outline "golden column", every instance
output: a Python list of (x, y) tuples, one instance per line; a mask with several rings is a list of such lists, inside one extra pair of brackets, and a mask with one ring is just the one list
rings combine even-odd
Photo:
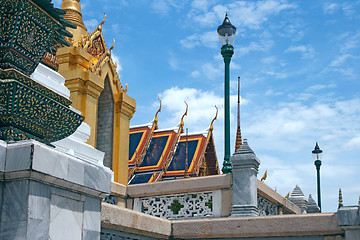
[(98, 100), (104, 88), (105, 78), (108, 78), (114, 103), (113, 114), (113, 130), (111, 156), (112, 164), (111, 168), (114, 172), (114, 181), (127, 185), (128, 167), (129, 141), (129, 129), (130, 121), (136, 108), (136, 104), (135, 100), (126, 94), (127, 89), (124, 89), (120, 83), (119, 76), (116, 71), (116, 66), (111, 58), (111, 51), (114, 45), (109, 49), (107, 49), (102, 33), (102, 24), (104, 24), (105, 20), (92, 32), (89, 34), (83, 22), (82, 18), (80, 0), (63, 0), (62, 6), (67, 12), (64, 18), (78, 26), (78, 29), (71, 29), (74, 38), (69, 39), (71, 47), (62, 47), (58, 49), (57, 56), (59, 63), (59, 73), (66, 78), (65, 85), (70, 91), (70, 97), (73, 107), (80, 111), (85, 118), (85, 122), (91, 127), (91, 134), (87, 143), (96, 147), (98, 119)]

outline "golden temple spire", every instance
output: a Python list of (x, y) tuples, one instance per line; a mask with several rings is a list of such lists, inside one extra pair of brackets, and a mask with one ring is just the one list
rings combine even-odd
[(341, 188), (339, 188), (339, 198), (338, 202), (339, 200), (338, 209), (342, 207), (343, 207), (343, 203), (342, 194)]
[(81, 38), (81, 36), (85, 36), (88, 35), (87, 29), (82, 19), (81, 8), (80, 0), (63, 0), (62, 3), (62, 7), (60, 7), (68, 12), (64, 15), (64, 19), (69, 21), (77, 26), (77, 29), (69, 29), (69, 31), (73, 34), (73, 38), (74, 42), (78, 42)]
[(240, 148), (242, 144), (242, 140), (240, 124), (240, 77), (238, 77), (238, 103), (237, 120), (237, 130), (236, 139), (235, 148), (235, 152)]

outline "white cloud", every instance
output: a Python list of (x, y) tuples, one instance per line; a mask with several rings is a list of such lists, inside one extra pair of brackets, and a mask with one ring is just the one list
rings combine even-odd
[(270, 1), (258, 1), (254, 2), (242, 1), (238, 1), (234, 3), (229, 5), (229, 9), (231, 9), (231, 13), (232, 21), (237, 25), (248, 27), (254, 29), (259, 29), (260, 25), (268, 20), (270, 16), (279, 14), (282, 11), (296, 8), (296, 4), (289, 4), (283, 1), (268, 0)]
[(236, 53), (240, 55), (245, 55), (253, 51), (267, 52), (267, 51), (271, 49), (274, 44), (273, 40), (269, 39), (263, 39), (258, 42), (252, 42), (247, 46), (242, 46), (235, 48)]
[(214, 64), (210, 63), (206, 63), (202, 65), (202, 69), (201, 67), (203, 73), (208, 79), (213, 80), (217, 79), (222, 76), (223, 72), (223, 69), (218, 66), (214, 66)]
[(193, 48), (199, 46), (204, 46), (212, 48), (218, 48), (218, 36), (216, 32), (214, 31), (210, 31), (202, 34), (194, 34), (185, 38), (185, 39), (180, 40), (180, 43), (183, 47), (188, 48)]
[(175, 52), (169, 52), (168, 63), (171, 69), (175, 71), (180, 69), (179, 64), (179, 62), (177, 58), (174, 53)]
[(356, 33), (356, 34), (351, 33), (343, 36), (345, 37), (341, 38), (343, 39), (339, 38), (340, 50), (340, 52), (344, 53), (348, 53), (351, 50), (353, 50), (359, 47), (360, 43), (360, 33)]
[(348, 54), (344, 54), (339, 56), (331, 62), (329, 66), (332, 67), (337, 67), (343, 65), (345, 61), (349, 58), (355, 58), (352, 55)]
[[(201, 28), (209, 27), (213, 28), (219, 25), (223, 19), (226, 12), (228, 12), (232, 23), (238, 28), (238, 34), (245, 27), (252, 29), (259, 29), (262, 24), (267, 21), (270, 17), (278, 14), (282, 11), (296, 8), (296, 4), (289, 4), (285, 1), (279, 1), (275, 0), (251, 2), (245, 1), (239, 1), (229, 4), (218, 4), (209, 9), (211, 2), (207, 1), (199, 0), (192, 3), (192, 9), (190, 9), (188, 16), (191, 20), (191, 23), (195, 22)], [(181, 45), (186, 48), (193, 48), (200, 45), (212, 48), (218, 48), (218, 37), (216, 31), (209, 31), (211, 32), (198, 33), (191, 35), (180, 41)], [(236, 51), (243, 55), (247, 54), (251, 51), (266, 51), (274, 44), (269, 36), (264, 36), (264, 39), (258, 42), (252, 42), (247, 46), (236, 49)]]
[(194, 78), (196, 78), (200, 76), (201, 75), (200, 71), (196, 71), (198, 70), (191, 72), (190, 76)]
[[(309, 106), (303, 104), (299, 102), (290, 103), (281, 103), (271, 109), (260, 109), (253, 113), (246, 127), (247, 132), (253, 139), (257, 139), (259, 145), (264, 149), (272, 149), (281, 147), (277, 150), (294, 151), (303, 147), (304, 141), (311, 139), (315, 139), (319, 137), (330, 146), (338, 145), (342, 145), (342, 142), (349, 142), (344, 139), (350, 139), (354, 137), (354, 134), (360, 135), (360, 123), (352, 121), (358, 116), (360, 116), (360, 98), (346, 101), (340, 101), (335, 104), (327, 103), (315, 103)], [(326, 141), (321, 136), (337, 136), (337, 140)], [(356, 143), (357, 139), (351, 141)]]
[(360, 146), (360, 135), (358, 136), (356, 136), (352, 138), (346, 143), (345, 142), (345, 147), (352, 148), (358, 148), (359, 150)]
[(296, 23), (292, 22), (288, 25), (287, 25), (278, 33), (280, 36), (289, 38), (293, 41), (298, 41), (302, 39), (304, 37), (305, 33), (304, 31), (305, 23), (300, 20), (299, 19)]
[(212, 2), (213, 1), (207, 0), (194, 0), (191, 4), (191, 6), (192, 8), (197, 10), (204, 11), (204, 12), (208, 10), (209, 7)]
[(120, 75), (120, 73), (123, 69), (120, 62), (119, 57), (116, 55), (115, 54), (113, 51), (111, 54), (111, 57), (114, 63), (117, 63), (117, 68), (116, 70), (119, 75)]
[[(223, 113), (224, 100), (222, 96), (217, 96), (214, 92), (210, 91), (203, 91), (198, 89), (190, 88), (183, 88), (173, 87), (166, 90), (159, 94), (159, 96), (162, 100), (164, 108), (164, 111), (168, 112), (166, 122), (167, 127), (175, 126), (177, 124), (185, 110), (185, 104), (182, 103), (185, 101), (189, 104), (189, 109), (188, 115), (186, 118), (186, 124), (192, 127), (192, 131), (200, 131), (208, 127), (208, 125), (215, 114), (215, 104), (219, 109), (218, 119), (223, 119)], [(230, 98), (231, 103), (231, 107), (235, 107), (237, 103), (237, 95), (231, 95)], [(241, 105), (247, 104), (249, 100), (241, 98)]]
[[(185, 125), (190, 126), (192, 131), (200, 131), (208, 127), (212, 117), (214, 117), (215, 113), (215, 104), (219, 109), (221, 113), (223, 106), (223, 101), (222, 97), (215, 95), (214, 92), (210, 92), (199, 90), (192, 88), (185, 88), (181, 89), (177, 87), (173, 87), (162, 92), (159, 95), (163, 102), (164, 109), (171, 113), (167, 117), (166, 121), (167, 127), (175, 126), (179, 121), (181, 117), (185, 110), (185, 104), (182, 103), (185, 101), (188, 103), (189, 107), (188, 115), (185, 120)], [(219, 118), (221, 118), (221, 114), (219, 114)]]
[[(220, 4), (216, 5), (209, 10), (207, 10), (209, 7), (209, 3), (205, 4), (204, 1), (196, 1), (196, 4), (192, 5), (193, 9), (190, 11), (189, 16), (192, 20), (196, 22), (202, 26), (212, 26), (217, 24), (222, 21), (226, 12), (229, 12), (229, 17), (235, 26), (246, 27), (253, 29), (258, 29), (262, 23), (266, 22), (271, 16), (279, 14), (282, 11), (296, 8), (296, 4), (288, 4), (284, 1), (270, 0), (268, 1), (258, 1), (254, 2), (244, 1), (237, 1), (233, 3), (224, 5)], [(200, 9), (202, 12), (198, 13)]]
[(305, 59), (309, 59), (314, 57), (315, 53), (315, 52), (312, 46), (308, 45), (307, 46), (301, 45), (297, 46), (290, 46), (287, 50), (286, 48), (285, 53), (289, 53), (300, 52), (302, 54), (302, 58)]
[(152, 6), (152, 7), (156, 12), (161, 14), (163, 15), (167, 14), (170, 8), (169, 3), (168, 5), (167, 1), (159, 0), (155, 0), (157, 1), (153, 1)]
[(265, 96), (279, 96), (285, 94), (282, 92), (275, 92), (271, 89), (269, 89), (265, 92)]
[(334, 50), (333, 58), (330, 62), (320, 73), (320, 74), (332, 72), (336, 72), (341, 74), (345, 76), (346, 78), (351, 79), (357, 79), (359, 75), (358, 61), (359, 57), (358, 54), (360, 42), (360, 32), (345, 32), (341, 34), (334, 38), (336, 42), (334, 46), (338, 48), (338, 52)]
[(323, 4), (323, 10), (325, 14), (331, 14), (335, 13), (335, 11), (339, 9), (340, 5), (336, 3), (327, 3)]
[(356, 3), (352, 2), (344, 2), (342, 5), (342, 9), (344, 13), (345, 16), (350, 17), (354, 16), (356, 14), (356, 10), (354, 9), (355, 5), (354, 7), (355, 4), (359, 4), (359, 2)]
[(288, 74), (283, 72), (268, 71), (264, 71), (265, 74), (269, 75), (278, 79), (283, 79), (288, 78)]
[(345, 16), (349, 17), (353, 17), (356, 13), (356, 6), (354, 5), (359, 5), (359, 2), (354, 1), (352, 2), (347, 1), (349, 2), (335, 3), (327, 3), (323, 4), (323, 8), (324, 14), (333, 14), (337, 12), (338, 10), (342, 10)]
[(261, 60), (262, 63), (267, 64), (271, 64), (275, 63), (276, 59), (277, 60), (276, 56), (269, 56), (271, 57), (266, 57), (262, 59)]
[[(303, 187), (304, 183), (304, 179), (301, 171), (297, 167), (285, 162), (285, 161), (272, 156), (259, 154), (258, 156), (261, 161), (259, 175), (258, 173), (258, 178), (262, 177), (263, 173), (267, 170), (268, 171), (267, 175), (266, 184), (274, 188), (276, 187), (278, 191), (282, 192), (284, 196), (288, 192), (297, 184)], [(250, 142), (250, 148), (251, 146), (251, 140)]]
[(118, 35), (119, 31), (120, 33), (120, 28), (118, 23), (113, 24), (111, 26), (112, 32), (116, 35)]
[(184, 5), (185, 1), (181, 0), (154, 0), (153, 2), (152, 0), (151, 6), (155, 12), (161, 15), (165, 15), (169, 14), (170, 10), (174, 8), (182, 8)]
[(306, 89), (307, 92), (313, 92), (329, 88), (333, 88), (337, 86), (334, 84), (325, 85), (323, 84), (317, 84), (312, 86), (311, 86)]
[(89, 20), (84, 20), (84, 22), (85, 26), (89, 29), (93, 29), (97, 27), (101, 22), (100, 20), (100, 22), (96, 19), (91, 19)]

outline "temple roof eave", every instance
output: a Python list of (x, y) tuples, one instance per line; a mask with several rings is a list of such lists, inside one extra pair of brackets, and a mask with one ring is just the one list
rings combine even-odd
[(130, 130), (138, 128), (147, 127), (151, 128), (150, 127), (152, 126), (153, 122), (152, 120), (151, 122), (144, 124), (137, 125), (131, 126), (130, 125)]
[(174, 131), (178, 130), (178, 127), (170, 127), (172, 128), (161, 129), (155, 130), (154, 133), (165, 132), (170, 131)]
[(181, 132), (180, 137), (184, 137), (189, 136), (187, 137), (201, 135), (205, 137), (207, 137), (208, 133), (208, 131), (198, 131), (200, 132), (196, 132), (186, 133), (188, 134), (184, 133), (182, 133)]

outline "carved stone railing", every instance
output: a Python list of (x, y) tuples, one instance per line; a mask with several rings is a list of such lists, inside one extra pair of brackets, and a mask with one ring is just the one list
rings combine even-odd
[(271, 202), (265, 198), (258, 194), (257, 197), (257, 204), (259, 211), (259, 216), (277, 215), (279, 214), (279, 207), (275, 204)]
[(134, 199), (134, 209), (150, 215), (162, 218), (171, 219), (183, 219), (196, 218), (219, 217), (221, 213), (221, 204), (215, 204), (217, 203), (221, 203), (221, 191), (213, 191), (209, 192), (205, 192), (189, 193), (169, 195), (157, 196), (138, 198)]
[[(144, 184), (129, 185), (127, 186), (116, 183), (112, 183), (111, 195), (105, 199), (105, 202), (122, 207), (138, 211), (147, 214), (165, 219), (185, 219), (231, 217), (232, 199), (233, 190), (232, 185), (232, 174), (221, 175), (193, 178)], [(260, 216), (270, 215), (293, 214), (300, 214), (301, 210), (294, 204), (269, 187), (263, 182), (257, 181), (257, 204)]]

